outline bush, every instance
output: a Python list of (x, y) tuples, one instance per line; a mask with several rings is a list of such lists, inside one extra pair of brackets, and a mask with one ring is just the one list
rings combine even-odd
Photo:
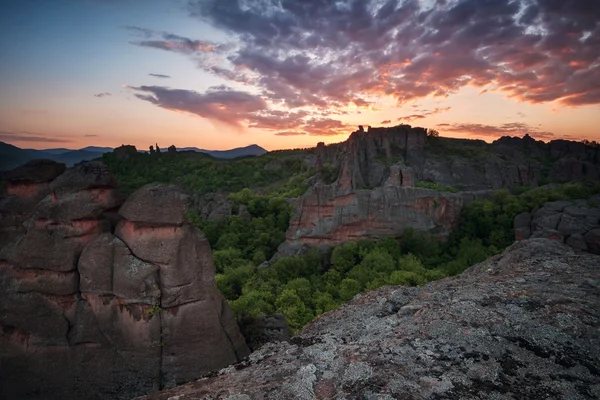
[(442, 192), (448, 192), (455, 193), (459, 191), (458, 189), (448, 185), (445, 185), (437, 183), (424, 181), (416, 181), (415, 184), (416, 187), (430, 189)]

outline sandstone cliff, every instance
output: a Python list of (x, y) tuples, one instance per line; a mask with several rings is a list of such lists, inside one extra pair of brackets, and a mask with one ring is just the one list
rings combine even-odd
[(600, 297), (600, 256), (577, 252), (561, 243), (544, 239), (530, 239), (516, 243), (501, 254), (471, 268), (458, 277), (435, 282), (421, 288), (385, 287), (355, 297), (352, 301), (312, 322), (296, 337), (289, 342), (268, 344), (252, 354), (248, 360), (190, 384), (145, 397), (156, 400), (179, 399), (326, 399), (341, 398), (390, 399), (584, 399), (600, 397)]
[(323, 178), (324, 164), (338, 170), (337, 180), (329, 184), (322, 179), (298, 199), (286, 236), (286, 242), (280, 247), (279, 255), (292, 254), (305, 245), (319, 245), (328, 246), (362, 238), (378, 238), (389, 235), (400, 236), (407, 226), (444, 237), (457, 225), (461, 208), (472, 200), (487, 198), (493, 190), (521, 186), (537, 186), (547, 180), (564, 181), (583, 179), (598, 179), (600, 175), (600, 150), (580, 143), (558, 140), (547, 144), (527, 136), (520, 138), (503, 137), (491, 144), (478, 140), (453, 139), (427, 136), (426, 129), (401, 125), (393, 128), (369, 128), (368, 132), (361, 129), (351, 134), (346, 142), (327, 146), (321, 143), (315, 148), (318, 177)]
[(216, 287), (210, 247), (204, 235), (185, 221), (188, 198), (174, 187), (149, 185), (134, 193), (126, 202), (116, 189), (116, 181), (103, 164), (95, 162), (81, 164), (65, 171), (64, 165), (51, 162), (34, 162), (5, 175), (7, 192), (0, 200), (0, 396), (6, 399), (86, 399), (127, 398), (187, 381), (242, 359), (249, 352), (230, 309)]

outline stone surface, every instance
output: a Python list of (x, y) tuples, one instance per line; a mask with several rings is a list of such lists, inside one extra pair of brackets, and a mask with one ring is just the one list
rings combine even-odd
[(446, 236), (457, 225), (462, 207), (471, 201), (490, 197), (489, 191), (452, 193), (442, 193), (434, 190), (390, 184), (370, 190), (342, 190), (336, 185), (318, 185), (311, 188), (300, 199), (294, 210), (286, 236), (284, 247), (294, 246), (298, 243), (311, 245), (326, 246), (366, 238), (376, 239), (391, 235), (400, 236), (406, 228), (411, 227), (417, 230), (428, 231), (441, 236)]
[(201, 218), (211, 221), (223, 219), (231, 215), (233, 203), (228, 199), (227, 194), (221, 193), (209, 193), (201, 195), (194, 195), (192, 198), (192, 204), (191, 208), (200, 215)]
[[(157, 184), (149, 184), (139, 189), (130, 196), (120, 209), (119, 212), (123, 217), (130, 221), (139, 223), (181, 225), (185, 222), (185, 214), (189, 202), (189, 198), (175, 186), (168, 186)], [(164, 206), (168, 201), (168, 207)]]
[(515, 240), (523, 240), (529, 238), (531, 235), (531, 214), (527, 211), (516, 216), (514, 222), (515, 236)]
[(288, 341), (291, 337), (291, 333), (283, 314), (273, 314), (271, 315), (262, 315), (252, 318), (248, 317), (240, 322), (240, 327), (243, 335), (251, 350), (256, 350), (266, 343), (273, 342)]
[(53, 180), (64, 172), (66, 168), (65, 164), (60, 163), (50, 160), (41, 159), (29, 161), (23, 165), (9, 171), (4, 171), (0, 172), (0, 179), (4, 180), (11, 183), (22, 182), (29, 182), (33, 183), (48, 182)]
[(563, 242), (576, 249), (600, 254), (600, 206), (594, 198), (588, 200), (560, 201), (546, 203), (543, 207), (533, 210), (532, 214), (526, 213), (520, 214), (514, 219), (515, 235), (516, 240), (523, 240), (530, 237), (541, 238), (546, 238)]
[(117, 184), (116, 178), (102, 162), (96, 161), (84, 162), (66, 170), (66, 171), (55, 179), (52, 183), (52, 188), (55, 195), (59, 198), (64, 194), (73, 193), (85, 190), (97, 188), (107, 188), (111, 189), (116, 188)]
[[(185, 222), (187, 197), (174, 187), (149, 186), (135, 193), (126, 201), (122, 215), (134, 220), (120, 219), (113, 234), (113, 215), (124, 199), (115, 189), (116, 181), (103, 164), (95, 162), (77, 165), (48, 181), (36, 182), (35, 190), (7, 192), (0, 202), (0, 399), (126, 399), (167, 386), (188, 381), (242, 359), (249, 352), (228, 304), (216, 288), (211, 252), (207, 240), (201, 232)], [(45, 162), (39, 168), (48, 168)]]
[(471, 268), (458, 277), (434, 282), (421, 288), (385, 287), (357, 296), (347, 304), (318, 318), (288, 342), (270, 343), (251, 354), (248, 360), (186, 385), (144, 397), (153, 400), (230, 399), (471, 399), (576, 399), (597, 398), (597, 390), (600, 386), (600, 334), (596, 328), (600, 321), (600, 257), (587, 253), (576, 253), (566, 245), (545, 239), (530, 239), (516, 243), (503, 253)]

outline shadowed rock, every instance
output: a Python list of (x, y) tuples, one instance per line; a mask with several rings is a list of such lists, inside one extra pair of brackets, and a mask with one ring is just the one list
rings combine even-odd
[(545, 238), (560, 241), (576, 249), (600, 254), (600, 209), (597, 205), (598, 196), (587, 201), (583, 200), (549, 202), (533, 212), (520, 214), (514, 219), (515, 235), (516, 240), (523, 240), (530, 237)]
[(118, 212), (129, 221), (139, 223), (181, 225), (185, 222), (185, 214), (190, 199), (182, 193), (177, 187), (157, 184), (151, 184), (143, 187), (132, 194)]
[(122, 208), (122, 217), (114, 235), (107, 214), (122, 205), (123, 198), (115, 189), (116, 181), (103, 164), (95, 162), (78, 165), (43, 183), (43, 190), (35, 189), (35, 196), (24, 196), (25, 191), (10, 192), (0, 200), (0, 230), (2, 245), (0, 253), (0, 396), (4, 399), (124, 399), (190, 380), (242, 359), (249, 351), (228, 305), (216, 287), (210, 247), (200, 231), (185, 222), (187, 197), (174, 187), (155, 186), (145, 187), (131, 196)]

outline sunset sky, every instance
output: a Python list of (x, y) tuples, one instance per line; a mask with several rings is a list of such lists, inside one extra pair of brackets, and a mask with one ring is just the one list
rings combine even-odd
[(37, 148), (135, 145), (141, 149), (153, 144), (222, 149), (258, 144), (269, 150), (313, 146), (318, 142), (341, 142), (359, 125), (392, 126), (403, 123), (437, 129), (442, 136), (480, 138), (489, 141), (504, 135), (521, 136), (526, 133), (545, 141), (557, 138), (600, 140), (600, 8), (595, 0), (378, 0), (360, 1), (338, 0), (10, 0), (3, 3), (0, 15), (0, 140), (25, 148)]

